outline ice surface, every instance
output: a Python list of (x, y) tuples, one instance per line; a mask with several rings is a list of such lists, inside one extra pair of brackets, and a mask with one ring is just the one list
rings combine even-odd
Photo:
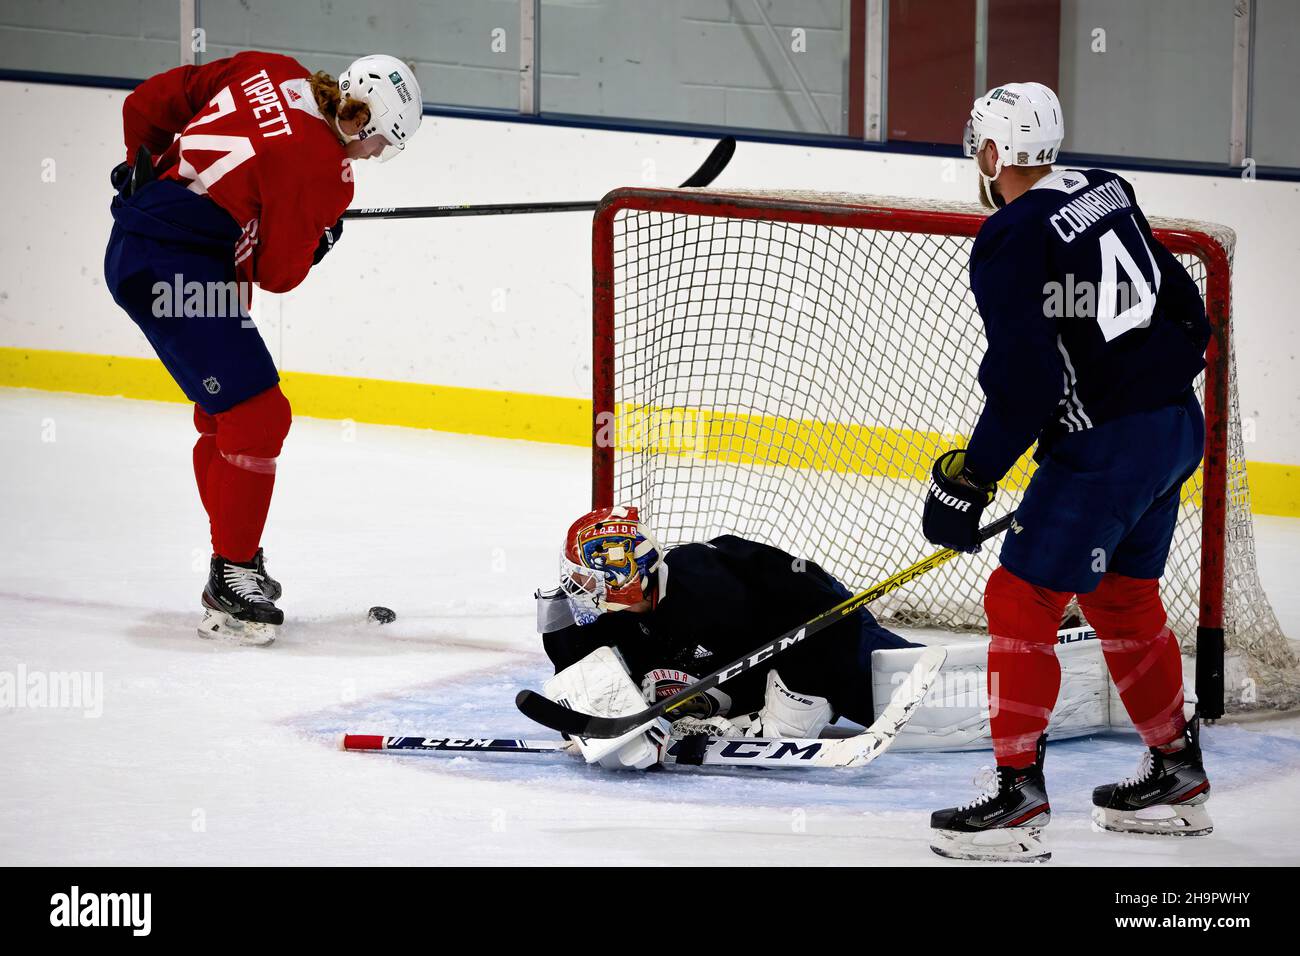
[[(103, 690), (77, 707), (0, 706), (0, 864), (284, 863), (289, 864), (436, 863), (908, 863), (946, 865), (925, 845), (929, 810), (973, 797), (970, 779), (989, 754), (891, 754), (861, 771), (801, 774), (719, 769), (616, 776), (561, 757), (444, 757), (349, 754), (335, 750), (339, 731), (550, 737), (514, 711), (511, 700), (521, 683), (538, 684), (547, 671), (533, 632), (532, 589), (553, 577), (558, 536), (589, 499), (587, 456), (581, 449), (301, 419), (287, 441), (265, 544), (272, 572), (285, 585), (286, 628), (272, 649), (237, 648), (201, 641), (194, 633), (207, 556), (206, 527), (189, 472), (193, 429), (183, 406), (0, 389), (0, 528), (0, 676), (87, 673)], [(1300, 864), (1295, 807), (1300, 799), (1300, 717), (1207, 728), (1204, 737), (1214, 784), (1215, 835), (1202, 840), (1132, 838), (1091, 832), (1086, 814), (1091, 785), (1131, 773), (1141, 746), (1124, 734), (1062, 743), (1048, 752), (1056, 864)], [(1258, 518), (1263, 581), (1289, 635), (1300, 634), (1300, 601), (1287, 570), (1300, 562), (1300, 519)], [(394, 608), (398, 621), (382, 626), (365, 621), (374, 603)]]

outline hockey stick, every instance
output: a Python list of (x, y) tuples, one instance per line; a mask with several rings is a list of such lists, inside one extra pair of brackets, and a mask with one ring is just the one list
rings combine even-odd
[[(358, 208), (345, 211), (341, 219), (354, 220), (432, 218), (490, 215), (547, 213), (579, 211), (595, 211), (600, 201), (567, 201), (544, 203), (506, 203), (496, 204)], [(733, 137), (726, 137), (718, 142), (704, 162), (679, 188), (695, 188), (709, 186), (726, 167), (734, 154), (736, 143)]]
[(837, 741), (816, 759), (822, 765), (841, 767), (861, 767), (873, 761), (888, 749), (922, 703), (937, 679), (947, 656), (947, 650), (940, 645), (925, 649), (902, 684), (897, 687), (880, 716), (861, 734)]
[[(944, 548), (864, 591), (846, 600), (754, 651), (709, 674), (681, 691), (640, 712), (620, 717), (602, 717), (575, 711), (532, 690), (521, 690), (515, 699), (517, 708), (535, 722), (570, 736), (606, 739), (620, 737), (676, 709), (692, 698), (760, 665), (874, 601), (957, 556), (960, 552)], [(1015, 516), (1012, 512), (979, 530), (979, 540), (984, 541), (1006, 530)]]
[[(700, 734), (672, 738), (661, 760), (662, 764), (688, 766), (737, 766), (791, 768), (804, 769), (825, 766), (815, 759), (827, 749), (843, 741), (818, 738), (772, 738), (716, 737)], [(351, 751), (374, 751), (468, 756), (481, 753), (502, 754), (550, 755), (559, 753), (577, 755), (577, 750), (562, 740), (467, 739), (404, 737), (388, 737), (349, 734), (344, 737), (343, 749)]]
[(357, 734), (344, 734), (341, 749), (352, 751), (396, 751), (468, 753), (513, 753), (546, 754), (564, 752), (569, 745), (565, 740), (532, 740), (493, 738), (467, 738), (388, 736)]
[[(739, 766), (773, 768), (859, 768), (873, 761), (887, 751), (932, 687), (948, 652), (942, 647), (930, 647), (922, 654), (905, 681), (896, 689), (880, 717), (861, 733), (839, 738), (775, 738), (717, 737), (701, 734), (672, 738), (660, 762), (682, 766)], [(342, 741), (344, 750), (469, 755), (479, 753), (547, 755), (574, 751), (564, 740), (531, 740), (488, 738), (404, 737), (346, 734)]]

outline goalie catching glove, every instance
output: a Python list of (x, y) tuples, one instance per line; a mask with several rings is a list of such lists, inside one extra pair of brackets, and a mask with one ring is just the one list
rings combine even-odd
[(947, 452), (936, 461), (933, 467), (931, 485), (924, 505), (922, 527), (927, 541), (962, 552), (975, 553), (980, 549), (979, 530), (983, 513), (995, 496), (996, 484), (983, 483), (974, 478), (965, 468), (966, 450), (960, 449)]

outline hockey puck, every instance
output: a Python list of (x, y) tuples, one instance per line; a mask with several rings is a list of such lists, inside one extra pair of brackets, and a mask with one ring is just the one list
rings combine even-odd
[(395, 612), (389, 608), (381, 606), (374, 606), (369, 609), (368, 615), (369, 621), (385, 624), (393, 622), (396, 617)]

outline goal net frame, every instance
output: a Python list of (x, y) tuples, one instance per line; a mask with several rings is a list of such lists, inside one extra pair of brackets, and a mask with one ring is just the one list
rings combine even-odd
[[(610, 428), (619, 413), (618, 376), (619, 260), (628, 254), (629, 240), (619, 235), (619, 217), (643, 213), (734, 220), (761, 220), (794, 225), (974, 238), (989, 213), (976, 204), (928, 202), (880, 197), (802, 192), (760, 192), (687, 189), (622, 188), (609, 193), (599, 205), (593, 219), (593, 330), (592, 507), (639, 503), (614, 500), (619, 443)], [(1229, 229), (1202, 223), (1152, 218), (1154, 235), (1172, 252), (1197, 258), (1205, 268), (1205, 302), (1212, 333), (1206, 355), (1207, 368), (1203, 398), (1206, 424), (1196, 644), (1195, 683), (1202, 715), (1211, 719), (1224, 714), (1224, 665), (1225, 525), (1229, 479), (1230, 387), (1233, 367), (1231, 345), (1231, 272), (1235, 234)], [(819, 561), (819, 554), (797, 556)]]

